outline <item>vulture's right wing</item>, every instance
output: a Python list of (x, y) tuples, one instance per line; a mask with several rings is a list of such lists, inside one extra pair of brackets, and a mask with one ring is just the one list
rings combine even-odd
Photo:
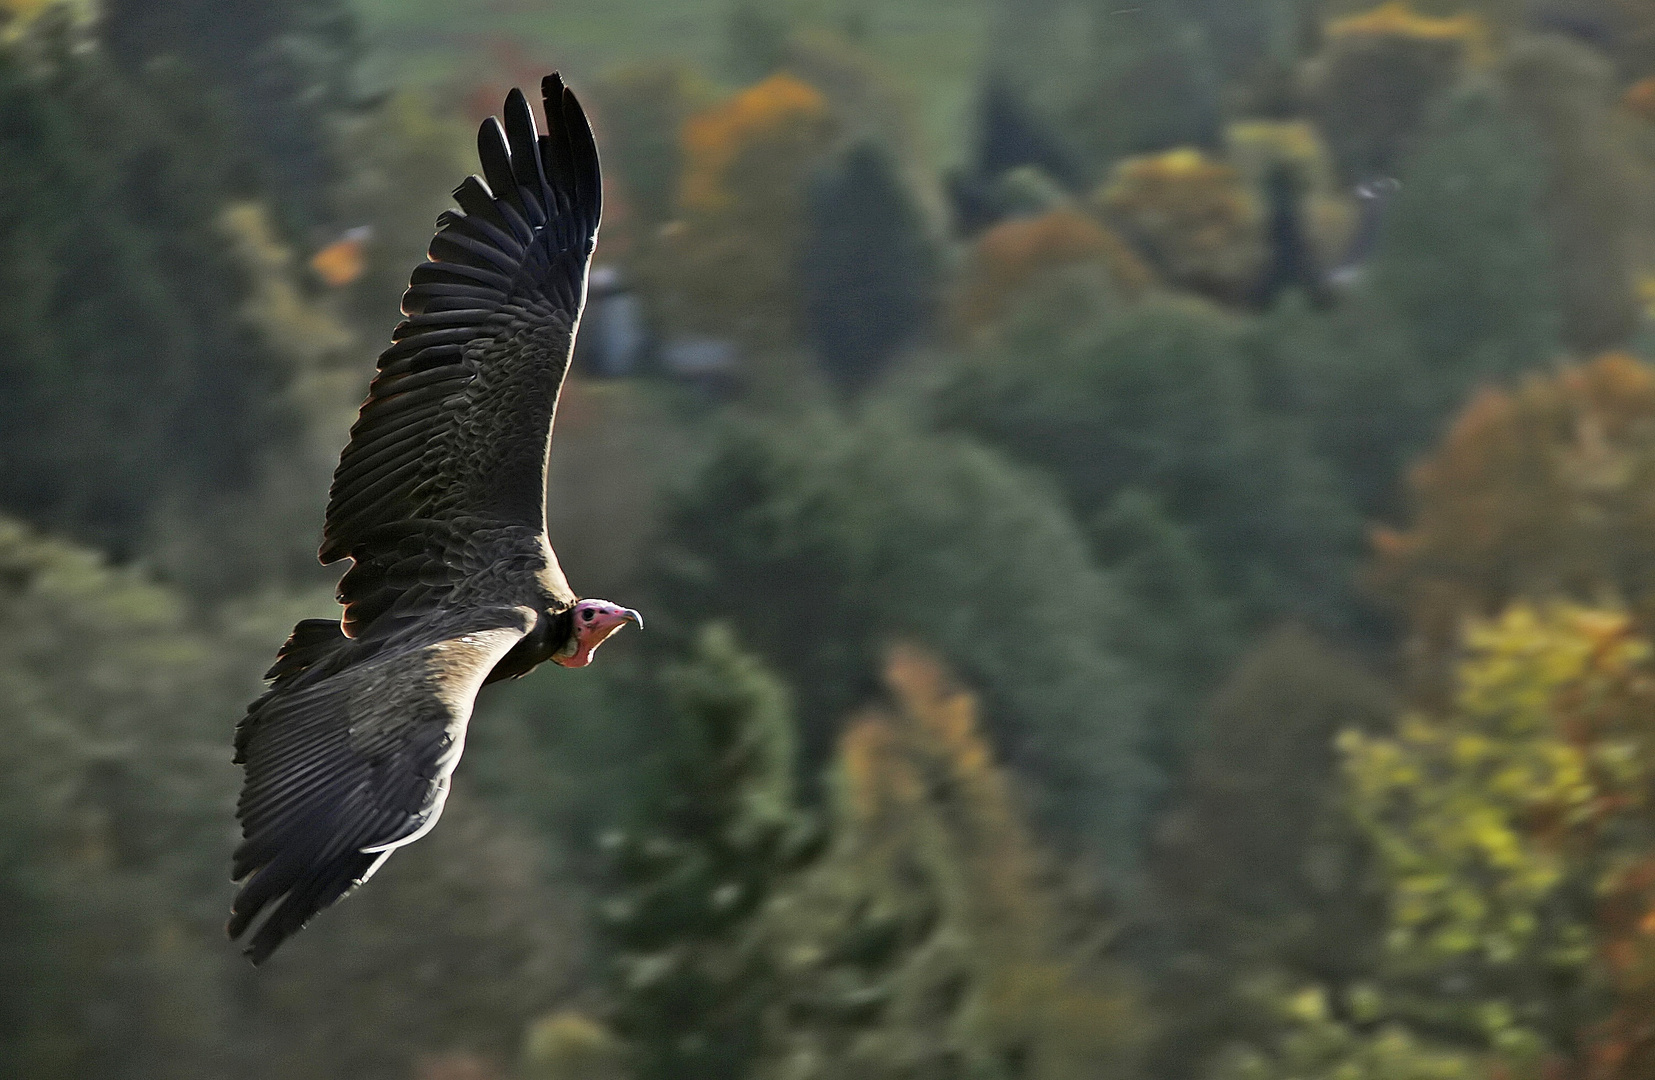
[[(320, 553), (324, 564), (349, 557), (356, 563), (339, 585), (347, 635), (384, 639), (439, 605), (454, 603), (446, 594), (476, 570), (498, 563), (501, 551), (548, 563), (547, 574), (557, 591), (568, 591), (544, 541), (546, 460), (555, 408), (570, 356), (601, 211), (600, 171), (592, 133), (580, 105), (555, 74), (543, 86), (549, 131), (539, 136), (527, 100), (514, 88), (505, 102), (503, 125), (491, 118), (479, 130), (478, 146), (484, 178), (469, 177), (454, 193), (461, 210), (443, 213), (426, 262), (414, 270), (402, 306), (408, 318), (396, 328), (334, 476)], [(371, 627), (389, 614), (389, 626)]]

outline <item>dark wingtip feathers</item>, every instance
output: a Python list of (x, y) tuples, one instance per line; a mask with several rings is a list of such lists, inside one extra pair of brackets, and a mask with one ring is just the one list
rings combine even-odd
[(298, 873), (278, 860), (260, 868), (244, 881), (225, 929), (231, 940), (243, 939), (266, 908), (276, 904), (243, 944), (242, 952), (255, 967), (262, 964), (281, 944), (304, 927), (313, 916), (343, 898), (370, 874), (382, 856), (349, 851), (322, 865)]
[(580, 217), (583, 224), (595, 233), (601, 214), (602, 197), (600, 164), (594, 136), (588, 119), (577, 97), (564, 83), (559, 73), (554, 72), (542, 81), (544, 109), (548, 125), (548, 134), (542, 141), (544, 170), (554, 184), (560, 187), (569, 209)]

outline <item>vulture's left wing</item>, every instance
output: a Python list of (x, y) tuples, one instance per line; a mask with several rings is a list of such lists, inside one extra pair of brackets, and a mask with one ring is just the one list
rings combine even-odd
[(241, 882), (227, 932), (238, 939), (271, 907), (244, 949), (257, 964), (319, 911), (368, 878), (394, 849), (422, 837), (440, 815), (477, 693), (492, 668), (533, 627), (534, 611), (519, 608), (477, 614), (470, 631), (379, 655), (320, 680), (278, 677), (273, 689), (252, 706), (237, 728), (236, 759), (247, 772), (238, 808), (244, 839), (234, 856), (234, 877)]

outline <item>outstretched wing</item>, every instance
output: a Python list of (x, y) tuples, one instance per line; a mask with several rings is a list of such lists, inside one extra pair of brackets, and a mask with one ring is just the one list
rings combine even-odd
[[(334, 476), (320, 553), (324, 564), (348, 557), (356, 563), (340, 583), (346, 634), (385, 636), (440, 603), (469, 559), (463, 547), (493, 542), (545, 554), (553, 588), (568, 591), (544, 541), (546, 458), (557, 399), (568, 365), (601, 210), (600, 170), (590, 127), (574, 95), (555, 74), (542, 84), (549, 132), (539, 136), (529, 104), (515, 88), (504, 103), (504, 125), (490, 117), (477, 137), (484, 178), (470, 177), (454, 192), (460, 209), (443, 213), (426, 262), (414, 270), (402, 306), (408, 318), (396, 328)], [(396, 616), (387, 631), (370, 629), (388, 613)]]
[(439, 817), (463, 743), (475, 696), (492, 668), (531, 629), (536, 615), (528, 608), (476, 612), (470, 631), (376, 656), (333, 673), (309, 665), (341, 640), (336, 623), (302, 622), (272, 670), (277, 685), (251, 708), (237, 729), (236, 760), (247, 774), (237, 810), (245, 838), (234, 855), (234, 877), (242, 882), (227, 929), (232, 938), (242, 938), (266, 912), (244, 949), (257, 964), (319, 911), (368, 878), (394, 849), (422, 837)]

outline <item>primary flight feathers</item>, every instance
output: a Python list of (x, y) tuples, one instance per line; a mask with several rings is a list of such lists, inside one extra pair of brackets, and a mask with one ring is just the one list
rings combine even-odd
[(233, 859), (240, 886), (227, 930), (256, 962), (377, 869), (393, 850), (424, 835), (441, 812), (477, 692), (485, 682), (523, 674), (546, 659), (579, 667), (603, 639), (638, 614), (603, 601), (578, 601), (563, 576), (545, 534), (546, 463), (556, 402), (567, 370), (601, 211), (600, 169), (591, 130), (577, 99), (554, 73), (542, 83), (548, 131), (539, 135), (529, 104), (517, 89), (478, 133), (482, 178), (468, 177), (454, 193), (460, 210), (443, 213), (425, 263), (414, 270), (402, 306), (407, 318), (394, 330), (333, 479), (320, 552), (323, 563), (352, 560), (339, 585), (342, 619), (300, 621), (266, 676), (273, 682), (237, 726), (235, 759), (246, 771), (238, 811), (244, 837)]

